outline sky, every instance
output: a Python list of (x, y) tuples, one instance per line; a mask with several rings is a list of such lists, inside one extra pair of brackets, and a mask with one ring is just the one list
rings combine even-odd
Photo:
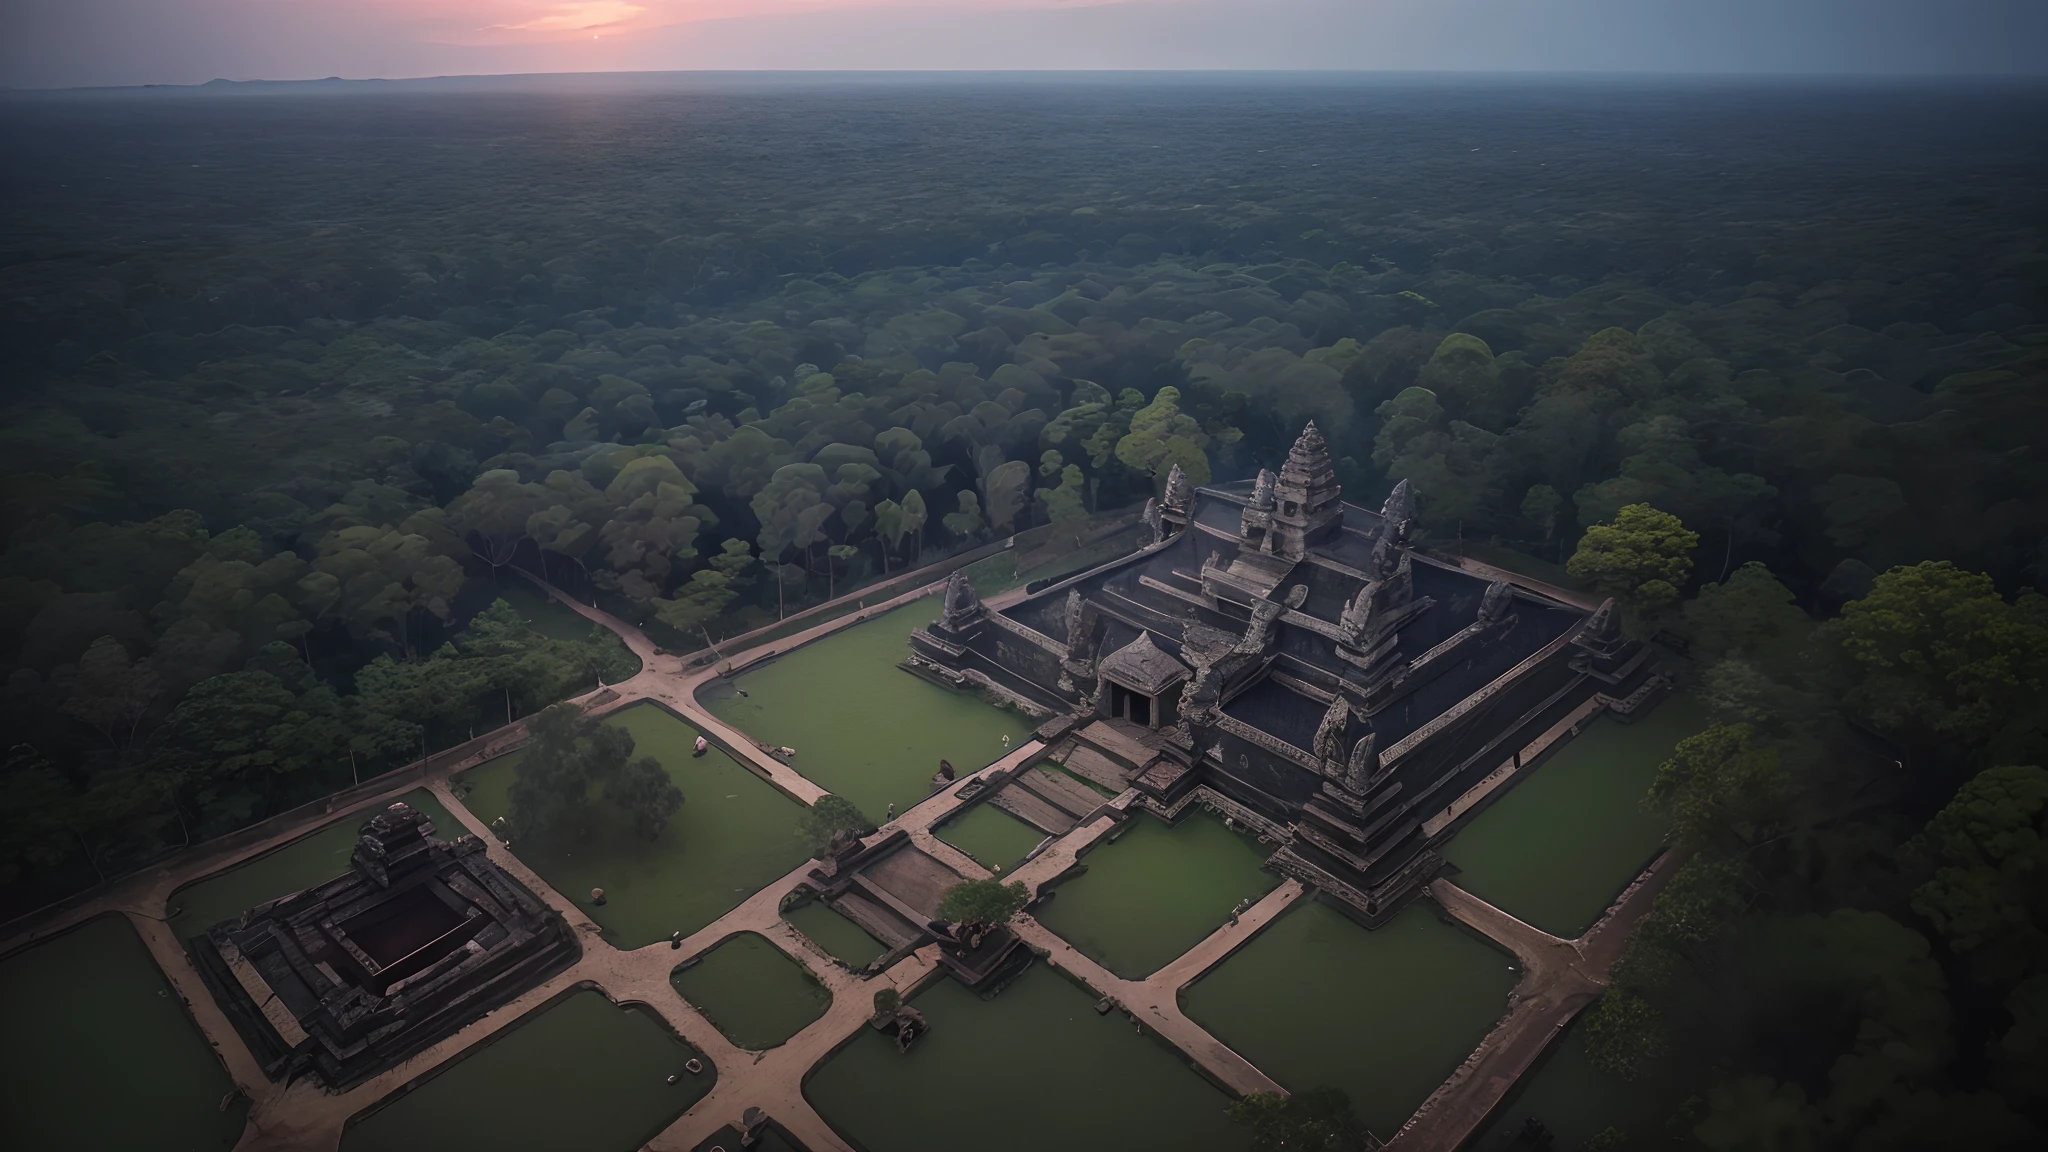
[(201, 83), (211, 79), (285, 79), (701, 69), (1308, 69), (1877, 74), (2042, 74), (2048, 71), (2048, 0), (0, 0), (0, 86), (20, 88)]

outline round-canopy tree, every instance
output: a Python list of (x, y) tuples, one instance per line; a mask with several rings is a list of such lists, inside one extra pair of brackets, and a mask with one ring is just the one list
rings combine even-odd
[(587, 813), (593, 784), (601, 788), (604, 800), (630, 813), (636, 833), (647, 840), (657, 838), (684, 798), (654, 757), (631, 758), (636, 742), (625, 729), (606, 724), (566, 701), (543, 710), (529, 724), (530, 739), (509, 794), (511, 822), (521, 835), (541, 838), (563, 834)]

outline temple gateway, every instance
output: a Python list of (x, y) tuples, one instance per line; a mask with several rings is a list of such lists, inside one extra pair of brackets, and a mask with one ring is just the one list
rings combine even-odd
[(1278, 474), (1262, 470), (1254, 482), (1195, 489), (1177, 466), (1145, 515), (1150, 541), (1126, 557), (1051, 584), (997, 610), (981, 602), (961, 573), (949, 581), (941, 619), (913, 633), (907, 668), (949, 684), (991, 692), (1048, 721), (1039, 731), (1072, 769), (1130, 784), (1169, 819), (1196, 800), (1219, 808), (1279, 842), (1271, 866), (1325, 892), (1369, 928), (1387, 921), (1444, 866), (1434, 847), (1450, 837), (1488, 787), (1521, 768), (1521, 749), (1594, 697), (1630, 713), (1665, 686), (1643, 645), (1625, 638), (1612, 600), (1590, 612), (1510, 578), (1490, 580), (1410, 546), (1414, 491), (1400, 481), (1377, 513), (1343, 502), (1325, 439), (1311, 421)]

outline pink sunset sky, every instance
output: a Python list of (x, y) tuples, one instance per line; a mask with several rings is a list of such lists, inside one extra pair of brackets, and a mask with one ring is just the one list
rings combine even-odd
[(1336, 69), (1630, 72), (2039, 73), (2048, 65), (2048, 0), (0, 0), (0, 85), (25, 88), (266, 79), (697, 69)]

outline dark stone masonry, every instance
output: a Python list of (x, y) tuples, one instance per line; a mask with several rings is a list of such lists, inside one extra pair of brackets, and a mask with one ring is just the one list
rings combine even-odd
[(395, 803), (363, 823), (349, 873), (259, 906), (192, 939), (190, 946), (211, 992), (274, 1080), (310, 1074), (335, 1091), (350, 1087), (416, 1053), (573, 963), (580, 951), (564, 918), (488, 860), (482, 842), (472, 836), (440, 841), (431, 820), (404, 803)]
[(1194, 489), (1177, 467), (1145, 517), (1153, 542), (1128, 556), (1051, 585), (998, 612), (985, 606), (959, 573), (948, 586), (942, 618), (912, 635), (909, 668), (943, 682), (990, 691), (1051, 720), (1044, 731), (1075, 734), (1069, 758), (1120, 770), (1156, 807), (1173, 813), (1191, 794), (1265, 830), (1280, 842), (1271, 866), (1327, 893), (1368, 926), (1386, 922), (1443, 867), (1433, 847), (1455, 832), (1456, 819), (1431, 820), (1565, 715), (1597, 695), (1634, 704), (1657, 685), (1646, 648), (1624, 637), (1612, 602), (1592, 613), (1506, 579), (1490, 581), (1410, 546), (1413, 490), (1401, 481), (1377, 513), (1344, 503), (1324, 438), (1310, 422), (1278, 474), (1263, 470), (1254, 482)]

